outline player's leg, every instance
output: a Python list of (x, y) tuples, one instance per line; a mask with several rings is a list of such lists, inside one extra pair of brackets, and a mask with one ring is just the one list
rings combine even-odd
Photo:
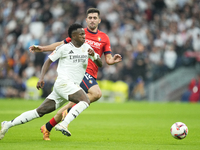
[(45, 125), (42, 125), (40, 129), (43, 134), (43, 139), (46, 140), (50, 140), (49, 135), (50, 137), (50, 133), (53, 127), (61, 121), (62, 117), (62, 112), (63, 112), (68, 109), (68, 106), (66, 105), (60, 109), (53, 118), (48, 121)]
[(87, 94), (89, 98), (91, 103), (96, 101), (101, 98), (102, 94), (101, 90), (98, 84), (94, 85), (88, 89), (88, 93)]
[(50, 133), (53, 127), (59, 123), (59, 122), (65, 118), (66, 114), (64, 115), (62, 115), (63, 111), (65, 113), (67, 113), (68, 108), (71, 108), (75, 103), (72, 102), (70, 105), (66, 105), (59, 110), (53, 118), (49, 120), (46, 124), (42, 125), (40, 129), (41, 131), (42, 134), (43, 132), (43, 140), (50, 140), (49, 135), (50, 137)]
[[(81, 88), (86, 92), (88, 97), (90, 101), (90, 103), (97, 101), (102, 95), (102, 93), (98, 84), (96, 81), (96, 79), (92, 77), (92, 76), (87, 73), (86, 73), (80, 85)], [(75, 104), (74, 102), (69, 102), (69, 103), (59, 110), (57, 114), (54, 117), (54, 119), (58, 122), (62, 120), (60, 119), (66, 116), (61, 117), (61, 115), (64, 114), (66, 115), (69, 111)]]
[[(88, 97), (90, 101), (90, 103), (97, 101), (101, 96), (102, 94), (99, 86), (95, 79), (96, 78), (94, 78), (87, 73), (86, 73), (80, 85), (82, 89), (86, 92)], [(74, 102), (69, 102), (68, 104), (61, 109), (59, 111), (54, 117), (57, 121), (61, 121), (60, 119), (65, 117), (68, 113), (69, 111), (75, 104)], [(61, 114), (62, 116), (62, 117), (60, 116)]]
[[(81, 88), (86, 92), (88, 97), (90, 101), (90, 103), (97, 101), (102, 95), (101, 89), (100, 88), (97, 82), (96, 83), (96, 79), (89, 74), (87, 73), (85, 73), (85, 75), (80, 85)], [(62, 109), (63, 110), (62, 113), (65, 109), (66, 112), (66, 109), (68, 113), (69, 111), (72, 107), (73, 106), (76, 104), (72, 102), (69, 102), (64, 108), (64, 110)], [(61, 114), (60, 112), (59, 114)]]
[(82, 89), (86, 92), (89, 98), (91, 103), (97, 101), (100, 97), (101, 99), (102, 94), (101, 90), (95, 78), (89, 74), (87, 73), (85, 73), (85, 75), (80, 85)]
[(41, 117), (45, 114), (49, 113), (55, 110), (55, 101), (49, 99), (45, 99), (43, 103), (36, 109), (25, 112), (20, 115), (14, 119), (10, 121), (5, 121), (1, 123), (1, 128), (2, 126), (0, 133), (0, 139), (4, 139), (3, 138), (5, 134), (8, 130), (10, 128), (14, 126), (26, 123), (36, 118)]
[[(98, 84), (96, 81), (96, 79), (92, 77), (92, 76), (87, 73), (86, 73), (80, 85), (82, 89), (86, 92), (88, 97), (90, 101), (90, 103), (97, 101), (102, 95), (102, 93)], [(65, 118), (65, 117), (68, 113), (71, 108), (76, 104), (72, 102), (70, 102), (64, 107), (63, 108), (63, 109), (59, 111), (59, 113), (55, 114), (57, 115), (53, 117), (56, 118), (61, 118), (59, 115), (62, 115), (62, 119), (63, 118)], [(62, 110), (62, 114), (61, 112)]]
[(77, 103), (70, 111), (63, 121), (55, 126), (55, 129), (62, 132), (64, 135), (71, 136), (71, 134), (68, 130), (67, 128), (68, 124), (72, 121), (84, 110), (89, 107), (90, 103), (90, 102), (87, 95), (86, 94), (81, 88), (79, 91), (78, 91), (73, 94), (69, 95), (69, 100), (75, 103)]
[[(97, 101), (102, 95), (102, 93), (98, 84), (96, 81), (96, 79), (87, 73), (85, 73), (85, 75), (80, 85), (82, 89), (86, 92), (89, 98), (90, 102), (91, 103)], [(50, 140), (49, 137), (51, 131), (54, 126), (61, 121), (62, 118), (65, 118), (69, 111), (76, 103), (70, 101), (68, 104), (61, 108), (53, 118), (40, 128), (40, 129), (43, 134), (43, 139), (46, 140)]]
[[(60, 122), (62, 119), (62, 113), (66, 110), (67, 110), (72, 107), (75, 103), (71, 102), (69, 102), (69, 103), (61, 108), (56, 114), (53, 118), (54, 118), (56, 122)], [(51, 130), (50, 128), (49, 132)], [(63, 119), (64, 119), (64, 118), (63, 117)]]
[[(58, 123), (61, 122), (53, 118), (52, 119), (40, 128), (40, 129), (43, 134), (43, 139), (46, 140), (50, 140), (50, 137), (49, 139), (51, 129)], [(61, 97), (53, 90), (49, 96), (46, 98), (51, 99), (53, 99), (55, 103), (55, 109), (56, 109), (63, 105), (66, 101)]]

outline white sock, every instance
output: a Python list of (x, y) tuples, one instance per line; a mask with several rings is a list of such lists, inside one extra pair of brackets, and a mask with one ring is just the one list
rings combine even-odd
[(8, 124), (10, 127), (15, 126), (21, 124), (23, 124), (34, 119), (39, 117), (38, 113), (37, 113), (36, 109), (32, 110), (22, 113), (20, 116), (17, 117), (13, 120), (8, 122)]
[(66, 127), (67, 127), (69, 123), (75, 119), (82, 111), (89, 107), (88, 103), (84, 102), (85, 101), (81, 101), (73, 107), (72, 108), (67, 115), (64, 120), (61, 124)]

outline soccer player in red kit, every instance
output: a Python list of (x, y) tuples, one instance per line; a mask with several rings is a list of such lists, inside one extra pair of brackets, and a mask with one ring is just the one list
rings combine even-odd
[[(98, 25), (101, 21), (100, 16), (100, 12), (98, 9), (94, 8), (89, 8), (87, 11), (86, 15), (87, 15), (86, 21), (87, 25), (87, 28), (84, 28), (86, 37), (85, 42), (89, 44), (100, 57), (104, 54), (106, 63), (109, 65), (112, 65), (121, 61), (122, 61), (122, 59), (121, 55), (117, 54), (116, 53), (113, 57), (111, 50), (109, 37), (104, 33), (99, 30), (98, 29)], [(100, 98), (102, 94), (97, 82), (96, 81), (98, 71), (98, 67), (89, 58), (88, 63), (88, 64), (85, 75), (80, 85), (87, 94), (91, 103), (96, 101)], [(46, 140), (50, 140), (49, 137), (51, 129), (58, 123), (61, 121), (63, 112), (71, 108), (74, 104), (74, 103), (69, 102), (69, 103), (60, 109), (57, 113), (51, 120), (41, 127), (41, 131), (43, 134), (43, 139)], [(67, 38), (63, 41), (54, 43), (50, 45), (46, 46), (30, 46), (29, 49), (32, 52), (41, 52), (52, 51), (58, 46), (64, 43), (66, 43), (70, 42), (71, 38)]]

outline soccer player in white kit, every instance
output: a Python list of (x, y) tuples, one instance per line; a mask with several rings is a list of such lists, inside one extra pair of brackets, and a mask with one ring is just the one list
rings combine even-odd
[(50, 94), (38, 108), (23, 113), (14, 119), (10, 121), (4, 121), (1, 123), (0, 140), (4, 138), (5, 134), (8, 130), (10, 128), (17, 125), (23, 124), (32, 120), (36, 118), (42, 117), (42, 116), (55, 110), (64, 104), (65, 102), (70, 101), (78, 104), (72, 108), (70, 112), (61, 123), (57, 124), (54, 128), (58, 131), (61, 131), (64, 135), (71, 136), (71, 134), (67, 128), (68, 124), (78, 116), (81, 112), (87, 108), (90, 104), (89, 98), (79, 85), (84, 77), (85, 71), (87, 67), (88, 61), (89, 58), (93, 60), (97, 66), (101, 67), (102, 65), (101, 59), (97, 53), (95, 53), (91, 46), (85, 43), (85, 32), (82, 26), (78, 24), (74, 24), (69, 27), (68, 31), (69, 37), (73, 38), (70, 43), (59, 46), (50, 54), (48, 60), (46, 60), (42, 68), (41, 76), (37, 84), (37, 89), (44, 88), (44, 77), (51, 63), (59, 59), (57, 70), (58, 76), (54, 84), (53, 90)]

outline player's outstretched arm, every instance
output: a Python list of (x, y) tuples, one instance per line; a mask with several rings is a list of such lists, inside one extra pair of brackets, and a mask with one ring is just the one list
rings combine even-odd
[(39, 89), (44, 87), (44, 82), (45, 84), (44, 80), (44, 76), (49, 68), (49, 67), (52, 62), (49, 58), (45, 61), (45, 62), (42, 68), (40, 78), (38, 82), (36, 88), (37, 86), (38, 91)]
[(29, 51), (33, 53), (36, 52), (46, 52), (55, 50), (57, 46), (62, 45), (60, 44), (64, 44), (64, 41), (60, 41), (62, 42), (58, 42), (45, 46), (39, 46), (33, 45), (29, 47)]
[(105, 54), (105, 59), (107, 64), (109, 65), (113, 65), (114, 64), (122, 61), (122, 56), (119, 54), (115, 54), (112, 58), (112, 55), (111, 54), (107, 54), (106, 56)]

